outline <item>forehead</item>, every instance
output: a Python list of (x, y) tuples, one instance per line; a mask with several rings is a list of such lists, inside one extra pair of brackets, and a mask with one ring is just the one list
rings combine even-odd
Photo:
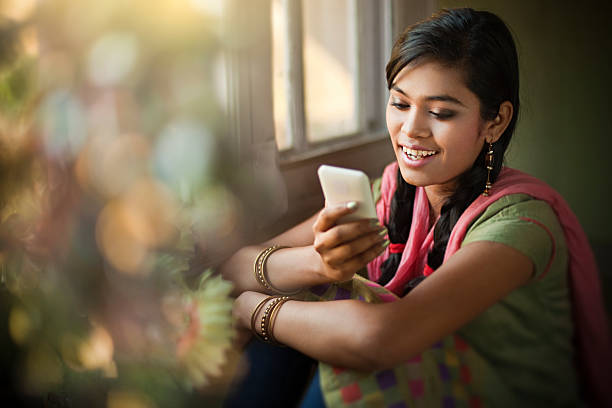
[(393, 82), (393, 86), (399, 87), (406, 95), (412, 98), (425, 98), (429, 96), (442, 95), (450, 95), (460, 100), (464, 103), (478, 103), (477, 97), (469, 90), (465, 84), (464, 74), (459, 68), (446, 66), (437, 62), (429, 61), (416, 64), (409, 64), (400, 71)]

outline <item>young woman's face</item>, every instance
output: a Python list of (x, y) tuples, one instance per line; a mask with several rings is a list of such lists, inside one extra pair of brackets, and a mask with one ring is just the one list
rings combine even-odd
[(396, 77), (391, 90), (386, 112), (387, 125), (402, 176), (407, 183), (417, 186), (438, 186), (446, 191), (451, 191), (458, 176), (469, 169), (473, 164), (484, 145), (483, 122), (480, 115), (480, 101), (464, 84), (464, 78), (457, 69), (447, 67), (435, 62), (423, 62), (415, 66), (410, 65), (402, 69)]

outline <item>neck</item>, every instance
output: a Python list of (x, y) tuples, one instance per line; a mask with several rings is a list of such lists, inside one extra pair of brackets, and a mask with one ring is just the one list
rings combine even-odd
[(447, 186), (437, 185), (424, 186), (428, 198), (430, 211), (430, 225), (439, 217), (442, 207), (450, 195), (452, 195), (452, 191)]

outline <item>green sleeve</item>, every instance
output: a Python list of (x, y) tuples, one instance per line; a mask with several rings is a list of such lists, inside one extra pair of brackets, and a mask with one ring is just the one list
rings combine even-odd
[(534, 265), (534, 277), (538, 277), (547, 272), (560, 249), (565, 249), (565, 243), (562, 229), (554, 212), (548, 204), (524, 194), (514, 194), (503, 197), (494, 203), (470, 226), (462, 245), (478, 241), (488, 241), (501, 243), (516, 249), (531, 259)]
[(372, 181), (371, 186), (372, 193), (374, 202), (375, 204), (380, 200), (382, 195), (381, 190), (382, 181), (382, 177), (379, 177)]

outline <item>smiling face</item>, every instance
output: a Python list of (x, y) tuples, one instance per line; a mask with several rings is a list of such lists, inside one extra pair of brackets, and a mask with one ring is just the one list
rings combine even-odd
[(483, 148), (485, 141), (485, 124), (480, 113), (480, 103), (476, 95), (466, 87), (462, 73), (457, 69), (447, 67), (436, 62), (424, 62), (415, 65), (411, 64), (402, 69), (395, 78), (390, 93), (386, 114), (387, 125), (402, 176), (407, 183), (417, 186), (425, 186), (430, 200), (437, 194), (447, 195), (453, 188), (458, 177), (470, 168)]

